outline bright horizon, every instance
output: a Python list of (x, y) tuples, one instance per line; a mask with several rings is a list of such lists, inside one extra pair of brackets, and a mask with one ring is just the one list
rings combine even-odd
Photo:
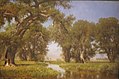
[(50, 60), (54, 60), (61, 59), (62, 49), (58, 44), (59, 43), (51, 42), (47, 45), (49, 52), (48, 50), (47, 56)]

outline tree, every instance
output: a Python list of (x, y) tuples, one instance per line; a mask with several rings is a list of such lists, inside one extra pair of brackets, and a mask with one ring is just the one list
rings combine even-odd
[(5, 53), (6, 46), (4, 45), (9, 45), (9, 38), (10, 38), (6, 33), (2, 32), (0, 32), (0, 58), (1, 60), (5, 58), (3, 57)]
[(26, 32), (24, 35), (23, 40), (24, 44), (23, 42), (22, 45), (19, 50), (20, 50), (19, 54), (18, 54), (21, 59), (26, 60), (31, 60), (40, 61), (44, 61), (44, 58), (47, 52), (47, 45), (49, 41), (49, 34), (46, 28), (42, 26), (39, 27), (39, 24), (36, 25), (36, 23), (34, 26), (30, 26), (30, 27)]
[(75, 19), (72, 15), (66, 16), (68, 17), (63, 18), (64, 16), (64, 14), (57, 16), (59, 20), (60, 18), (61, 20), (61, 22), (54, 22), (54, 26), (52, 26), (49, 28), (51, 35), (52, 40), (56, 42), (62, 47), (62, 51), (63, 53), (64, 59), (66, 62), (70, 62), (71, 54), (71, 49), (72, 45), (71, 41), (72, 39), (70, 31), (71, 33), (71, 29), (73, 22)]
[(14, 40), (12, 39), (11, 38), (11, 34), (13, 30), (15, 27), (13, 26), (12, 28), (12, 26), (8, 24), (6, 28), (5, 26), (6, 30), (7, 31), (3, 31), (1, 28), (0, 37), (0, 54), (2, 59), (4, 59), (5, 54), (7, 46), (11, 45), (10, 44), (10, 41)]
[(60, 1), (42, 0), (17, 0), (13, 1), (9, 0), (4, 0), (0, 1), (0, 22), (1, 26), (5, 23), (6, 19), (9, 23), (10, 22), (14, 19), (16, 24), (16, 28), (13, 31), (11, 35), (11, 39), (9, 43), (9, 46), (7, 46), (5, 58), (6, 58), (5, 65), (15, 65), (15, 60), (14, 62), (15, 55), (17, 51), (17, 49), (20, 43), (20, 39), (21, 41), (25, 33), (31, 24), (37, 21), (39, 21), (41, 25), (49, 19), (47, 18), (50, 18), (55, 21), (58, 21), (57, 17), (54, 17), (59, 14), (60, 14), (60, 10), (59, 12), (56, 6), (63, 6), (65, 8), (69, 8), (69, 3), (66, 1), (58, 0)]
[(103, 50), (102, 53), (106, 53), (108, 57), (108, 59), (111, 61), (109, 62), (114, 62), (117, 57), (118, 57), (119, 53), (119, 34), (118, 36), (119, 32), (119, 26), (118, 21), (119, 23), (118, 19), (117, 19), (113, 17), (108, 17), (110, 18), (100, 18), (98, 24), (97, 23), (98, 31), (97, 40), (98, 40), (101, 50)]
[(94, 37), (93, 34), (93, 29), (95, 26), (95, 24), (94, 23), (90, 23), (87, 21), (80, 20), (76, 21), (73, 25), (72, 30), (73, 41), (72, 43), (73, 47), (72, 50), (73, 50), (72, 54), (76, 61), (76, 62), (80, 62), (84, 63), (87, 59), (89, 59), (90, 56), (94, 55), (94, 53), (91, 42), (92, 42), (92, 38)]

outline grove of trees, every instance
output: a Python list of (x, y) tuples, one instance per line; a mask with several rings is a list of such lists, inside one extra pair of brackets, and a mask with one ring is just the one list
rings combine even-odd
[[(66, 62), (70, 62), (70, 59), (74, 59), (77, 62), (81, 62), (83, 63), (90, 59), (91, 57), (96, 56), (94, 55), (98, 53), (102, 53), (106, 54), (110, 62), (115, 62), (115, 61), (119, 56), (119, 24), (119, 20), (113, 17), (108, 17), (110, 18), (100, 18), (98, 23), (93, 23), (83, 20), (81, 20), (75, 21), (73, 24), (72, 20), (74, 19), (70, 18), (70, 20), (66, 18), (67, 22), (66, 24), (64, 21), (65, 25), (65, 29), (59, 29), (58, 25), (50, 27), (51, 32), (50, 32), (54, 41), (58, 42), (61, 47), (62, 47), (64, 58)], [(70, 24), (68, 26), (68, 22), (72, 24)]]
[[(27, 60), (44, 61), (45, 56), (47, 53), (47, 48), (48, 42), (54, 41), (58, 43), (62, 48), (63, 55), (66, 62), (70, 62), (71, 59), (73, 59), (77, 62), (85, 63), (87, 61), (97, 53), (106, 53), (110, 62), (115, 62), (115, 61), (119, 56), (119, 20), (114, 17), (104, 18), (100, 18), (98, 22), (99, 23), (95, 23), (89, 22), (85, 20), (80, 20), (76, 21), (74, 16), (72, 15), (67, 16), (59, 10), (58, 10), (57, 6), (64, 7), (62, 8), (68, 9), (71, 7), (69, 1), (65, 1), (59, 0), (56, 1), (48, 0), (0, 0), (0, 31), (1, 29), (0, 36), (0, 58), (5, 60), (4, 66), (5, 65), (16, 65), (15, 62), (15, 56), (20, 58), (22, 60)], [(50, 19), (53, 21), (53, 24), (47, 28), (42, 24), (46, 22)], [(4, 27), (4, 32), (3, 30)]]

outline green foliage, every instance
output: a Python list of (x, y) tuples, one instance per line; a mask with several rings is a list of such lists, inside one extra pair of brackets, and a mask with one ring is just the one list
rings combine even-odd
[[(27, 59), (27, 55), (30, 59), (37, 60), (41, 58), (41, 60), (44, 60), (44, 56), (46, 55), (47, 51), (47, 45), (49, 41), (54, 41), (56, 42), (62, 47), (63, 53), (65, 60), (69, 62), (71, 57), (72, 58), (79, 61), (83, 60), (84, 61), (94, 56), (96, 52), (106, 53), (109, 59), (112, 63), (115, 59), (119, 57), (119, 29), (119, 20), (113, 17), (105, 18), (100, 18), (98, 23), (96, 24), (87, 21), (81, 20), (75, 21), (75, 17), (72, 15), (67, 16), (59, 10), (57, 9), (57, 5), (58, 6), (69, 9), (71, 7), (68, 0), (64, 1), (60, 0), (56, 1), (48, 0), (17, 0), (13, 1), (9, 0), (1, 0), (0, 3), (0, 28), (3, 27), (6, 22), (10, 25), (4, 27), (6, 27), (5, 32), (0, 32), (0, 47), (1, 51), (0, 52), (2, 52), (2, 50), (5, 50), (5, 47), (13, 48), (14, 47), (18, 50), (20, 57)], [(53, 26), (49, 27), (48, 29), (43, 26), (43, 23), (48, 22), (46, 21), (50, 18), (53, 22)], [(14, 18), (14, 25), (11, 24), (13, 20)], [(15, 55), (16, 53), (11, 52)], [(96, 43), (91, 43), (94, 42)]]
[[(69, 8), (69, 4), (68, 1), (61, 1), (63, 0), (56, 1), (38, 0), (17, 0), (13, 1), (9, 0), (4, 0), (6, 1), (1, 0), (0, 3), (0, 25), (2, 28), (4, 24), (7, 20), (10, 23), (12, 23), (13, 19), (14, 19), (15, 28), (10, 27), (8, 28), (7, 29), (6, 33), (8, 33), (10, 37), (10, 39), (8, 39), (9, 43), (9, 46), (8, 46), (5, 44), (8, 48), (8, 49), (15, 48), (11, 50), (13, 51), (9, 51), (8, 53), (13, 54), (11, 55), (15, 56), (16, 52), (22, 52), (22, 53), (21, 57), (23, 55), (26, 60), (26, 55), (28, 55), (30, 51), (32, 57), (30, 57), (34, 59), (32, 60), (38, 60), (39, 58), (40, 57), (43, 61), (46, 54), (47, 49), (46, 49), (49, 39), (49, 35), (47, 29), (43, 27), (43, 23), (44, 23), (50, 18), (55, 21), (59, 21), (59, 19), (57, 19), (57, 15), (58, 16), (62, 13), (55, 7), (57, 6), (61, 6), (65, 8)], [(14, 57), (10, 56), (8, 57), (12, 58), (9, 60), (14, 62)], [(7, 59), (9, 58), (7, 57), (6, 57)], [(20, 51), (17, 51), (18, 50)]]
[[(65, 55), (70, 55), (70, 58), (72, 58), (80, 60), (80, 57), (82, 53), (85, 60), (89, 59), (89, 58), (94, 56), (97, 53), (106, 53), (110, 61), (115, 59), (118, 58), (118, 51), (119, 47), (118, 42), (119, 37), (118, 36), (119, 32), (119, 28), (118, 19), (114, 18), (115, 17), (104, 18), (100, 18), (98, 23), (97, 24), (91, 23), (87, 21), (81, 20), (79, 20), (74, 23), (73, 24), (74, 19), (73, 16), (68, 16), (63, 19), (61, 19), (61, 22), (54, 22), (54, 26), (49, 27), (51, 39), (59, 44), (62, 48), (65, 57), (66, 57)], [(65, 15), (58, 15), (57, 18), (58, 19), (62, 18)]]
[(115, 60), (118, 56), (119, 55), (118, 51), (119, 47), (119, 34), (118, 36), (119, 32), (119, 28), (118, 19), (117, 19), (113, 17), (108, 17), (110, 18), (101, 18), (99, 19), (99, 23), (97, 24), (98, 30), (99, 35), (98, 33), (97, 38), (96, 40), (98, 40), (101, 50), (104, 50), (103, 53), (106, 53), (108, 57), (111, 62), (115, 61)]
[(3, 60), (4, 58), (3, 59), (5, 52), (6, 48), (6, 46), (10, 45), (10, 42), (17, 39), (13, 38), (12, 39), (13, 28), (14, 30), (15, 26), (8, 25), (10, 26), (7, 26), (5, 30), (7, 31), (1, 32), (0, 33), (0, 56), (1, 54), (0, 60), (2, 58)]
[(32, 26), (28, 29), (30, 30), (25, 31), (27, 32), (25, 33), (23, 38), (21, 47), (19, 48), (19, 52), (18, 57), (19, 55), (21, 59), (23, 59), (28, 60), (26, 59), (30, 60), (43, 61), (44, 61), (44, 58), (47, 53), (47, 46), (49, 39), (49, 34), (46, 28), (42, 26), (41, 26), (36, 25)]
[[(64, 14), (60, 14), (54, 17), (57, 17), (55, 19), (57, 20), (53, 22), (53, 26), (50, 26), (49, 29), (50, 34), (51, 32), (50, 36), (51, 40), (57, 42), (62, 48), (63, 53), (64, 55), (65, 61), (69, 62), (70, 60), (70, 52), (71, 46), (72, 42), (71, 44), (72, 37), (70, 31), (71, 33), (71, 29), (73, 22), (75, 19), (72, 15), (66, 16), (68, 17), (64, 17)], [(58, 20), (60, 21), (57, 21)]]
[(90, 23), (87, 21), (80, 20), (76, 21), (73, 25), (72, 30), (71, 28), (72, 43), (72, 51), (73, 49), (72, 54), (72, 58), (76, 59), (77, 62), (81, 61), (80, 60), (81, 53), (84, 52), (83, 55), (83, 56), (85, 60), (89, 60), (89, 56), (90, 57), (94, 56), (95, 52), (92, 47), (91, 41), (92, 42), (93, 41), (92, 38), (94, 38), (94, 34), (93, 36), (94, 30), (92, 29), (96, 26), (95, 25), (94, 23)]

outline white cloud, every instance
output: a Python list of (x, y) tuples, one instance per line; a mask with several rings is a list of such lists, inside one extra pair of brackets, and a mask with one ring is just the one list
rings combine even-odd
[(60, 56), (62, 52), (62, 50), (60, 46), (59, 47), (58, 43), (52, 42), (50, 42), (47, 47), (48, 47), (48, 51), (47, 56), (49, 59), (54, 60), (61, 58), (61, 56)]

